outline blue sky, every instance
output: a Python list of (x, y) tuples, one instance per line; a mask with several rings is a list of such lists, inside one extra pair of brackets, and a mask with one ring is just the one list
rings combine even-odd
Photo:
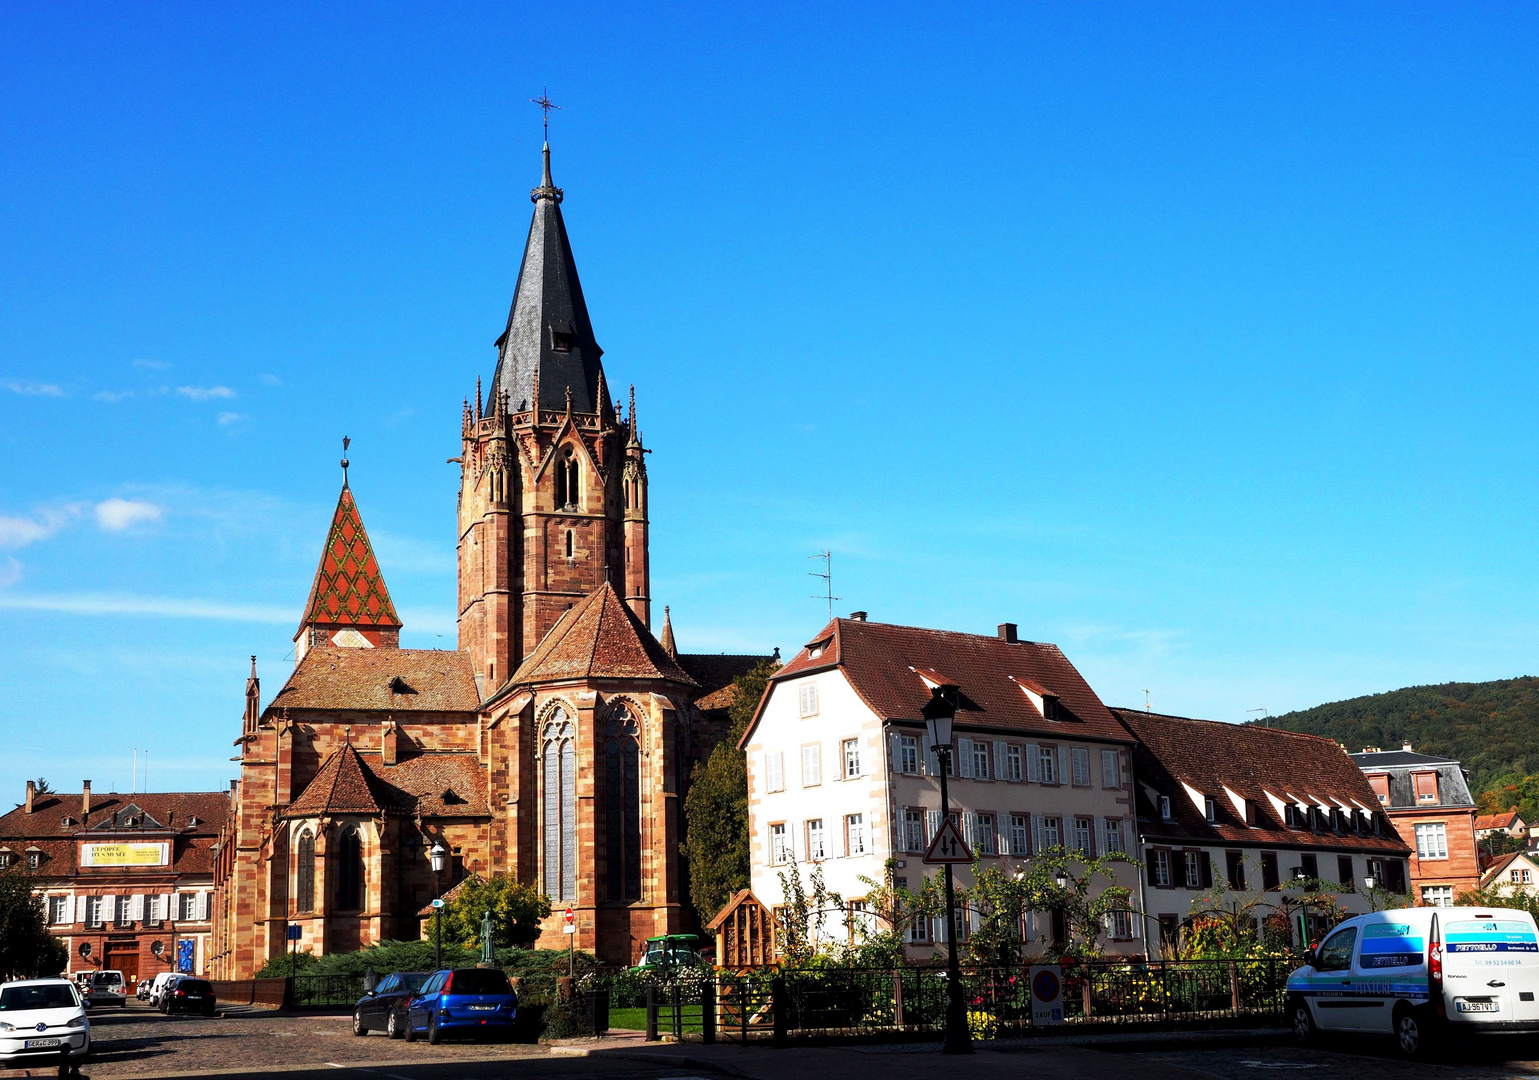
[(538, 181), (539, 115), (527, 99), (550, 87), (555, 174), (611, 386), (635, 383), (652, 476), (654, 590), (688, 651), (794, 650), (824, 622), (809, 554), (832, 549), (838, 612), (985, 633), (1003, 620), (1063, 647), (1107, 702), (1230, 720), (1416, 683), (1534, 672), (1538, 234), (1536, 21), (1528, 8), (1474, 5), (402, 5), (45, 5), (0, 1), (0, 776), (0, 795), (19, 800), (25, 777), (127, 790), (137, 746), (156, 789), (224, 786), (252, 652), (269, 695), (278, 689), (339, 483), (340, 437), (352, 436), (353, 485), (413, 647), (454, 647), (454, 499), (460, 402), (492, 368)]

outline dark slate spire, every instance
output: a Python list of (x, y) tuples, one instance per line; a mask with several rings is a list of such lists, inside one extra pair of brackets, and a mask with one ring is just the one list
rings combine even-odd
[(600, 378), (600, 349), (595, 341), (560, 208), (564, 193), (552, 183), (550, 167), (550, 150), (547, 142), (543, 151), (542, 184), (530, 193), (535, 207), (506, 330), (496, 343), (499, 355), (492, 393), (508, 393), (511, 411), (526, 411), (537, 393), (541, 409), (564, 410), (570, 386), (573, 412), (593, 413), (609, 406)]

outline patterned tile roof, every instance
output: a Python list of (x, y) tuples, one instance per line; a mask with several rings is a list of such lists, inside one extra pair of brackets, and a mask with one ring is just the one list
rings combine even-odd
[(735, 678), (746, 673), (763, 662), (771, 661), (774, 657), (766, 655), (729, 654), (678, 654), (676, 658), (679, 664), (709, 696), (731, 686)]
[(529, 685), (563, 680), (605, 678), (665, 680), (688, 687), (698, 684), (665, 650), (607, 581), (573, 608), (567, 611), (516, 671), (509, 685)]
[[(169, 832), (174, 834), (171, 871), (181, 874), (200, 875), (212, 873), (214, 844), (229, 812), (229, 792), (93, 793), (91, 817), (83, 826), (80, 820), (81, 793), (37, 795), (31, 816), (21, 805), (0, 817), (0, 844), (18, 853), (33, 845), (44, 853), (39, 873), (49, 879), (78, 872), (79, 844), (76, 834), (102, 822), (120, 822), (122, 812), (132, 805), (163, 826), (159, 830), (146, 825), (116, 833), (142, 833), (152, 837), (163, 837)], [(62, 824), (65, 817), (73, 819), (71, 825)], [(194, 817), (199, 824), (188, 826)]]
[(383, 812), (419, 815), (425, 817), (489, 817), (485, 771), (472, 753), (425, 753), (402, 758), (395, 766), (386, 766), (378, 753), (360, 752), (350, 743), (329, 756), (305, 790), (284, 810), (287, 817), (301, 817), (325, 814), (375, 814)]
[(349, 486), (344, 482), (300, 627), (300, 632), (313, 625), (377, 628), (400, 628), (402, 624), (395, 611)]
[(445, 650), (370, 649), (315, 646), (304, 655), (281, 690), (270, 700), (264, 715), (283, 709), (369, 710), (396, 712), (448, 711), (474, 712), (481, 706), (470, 658), (464, 653)]
[[(1186, 718), (1120, 708), (1111, 710), (1137, 740), (1133, 753), (1140, 834), (1155, 840), (1190, 839), (1202, 841), (1381, 851), (1403, 856), (1408, 850), (1398, 835), (1378, 836), (1343, 830), (1288, 827), (1276, 802), (1375, 813), (1379, 802), (1364, 774), (1334, 740), (1264, 727)], [(1250, 827), (1228, 792), (1254, 804), (1256, 825)], [(1210, 823), (1187, 788), (1215, 802), (1215, 821)], [(1149, 791), (1169, 797), (1172, 819), (1164, 820)]]
[[(872, 711), (882, 718), (922, 722), (920, 709), (930, 697), (930, 686), (921, 675), (960, 686), (963, 701), (955, 719), (958, 727), (999, 729), (1065, 737), (1130, 742), (1128, 734), (1056, 645), (988, 636), (836, 618), (771, 678), (771, 685), (822, 669), (839, 668)], [(1060, 700), (1059, 719), (1048, 720), (1022, 686), (1026, 683), (1043, 686)]]

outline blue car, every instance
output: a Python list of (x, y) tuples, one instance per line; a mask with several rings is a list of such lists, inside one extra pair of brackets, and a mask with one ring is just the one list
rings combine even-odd
[(430, 1043), (439, 1044), (445, 1034), (457, 1032), (507, 1037), (512, 1032), (517, 1012), (517, 998), (505, 973), (498, 969), (482, 968), (462, 968), (433, 972), (417, 994), (406, 1003), (405, 1040), (412, 1041), (425, 1032)]

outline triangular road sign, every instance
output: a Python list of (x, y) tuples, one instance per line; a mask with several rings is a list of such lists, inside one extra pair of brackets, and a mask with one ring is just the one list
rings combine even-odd
[(943, 819), (942, 823), (923, 858), (923, 862), (930, 864), (961, 863), (972, 863), (973, 856), (965, 842), (955, 822), (948, 817)]

